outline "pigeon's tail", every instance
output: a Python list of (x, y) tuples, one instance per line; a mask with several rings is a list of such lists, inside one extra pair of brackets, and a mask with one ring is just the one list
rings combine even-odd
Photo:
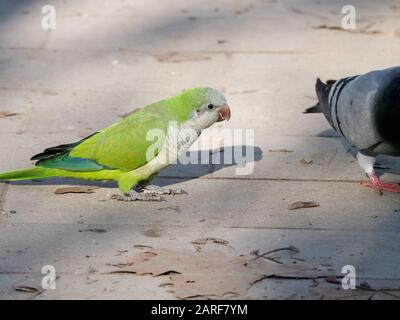
[(303, 112), (304, 114), (315, 113), (322, 113), (322, 110), (319, 103), (315, 104), (317, 105), (308, 108)]
[(12, 171), (1, 173), (0, 174), (0, 180), (7, 181), (32, 180), (30, 179), (46, 178), (54, 176), (54, 170), (52, 169), (37, 167), (33, 167), (31, 168), (23, 169)]
[(313, 113), (323, 113), (330, 124), (333, 126), (332, 121), (331, 115), (331, 111), (328, 99), (331, 88), (334, 84), (337, 81), (333, 80), (328, 80), (326, 84), (324, 83), (318, 78), (315, 85), (315, 90), (318, 98), (318, 102), (316, 105), (305, 110), (304, 113), (308, 114)]

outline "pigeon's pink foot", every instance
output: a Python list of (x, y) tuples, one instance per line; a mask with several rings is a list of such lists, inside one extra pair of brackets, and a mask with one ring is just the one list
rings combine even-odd
[(361, 184), (363, 185), (361, 186), (374, 188), (377, 192), (385, 191), (397, 193), (400, 193), (400, 186), (399, 184), (391, 183), (385, 183), (381, 181), (380, 180), (374, 172), (368, 175), (370, 179), (369, 181), (366, 181)]

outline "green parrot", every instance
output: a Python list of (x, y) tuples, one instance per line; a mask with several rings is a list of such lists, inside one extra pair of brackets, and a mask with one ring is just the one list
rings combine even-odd
[(186, 90), (175, 96), (146, 106), (121, 120), (75, 143), (65, 144), (45, 149), (42, 153), (33, 156), (31, 160), (37, 160), (34, 167), (4, 173), (0, 173), (0, 180), (7, 181), (14, 181), (53, 177), (63, 177), (93, 180), (116, 180), (123, 195), (113, 195), (114, 199), (127, 201), (142, 200), (160, 200), (159, 194), (171, 193), (171, 190), (153, 186), (144, 187), (158, 172), (177, 160), (180, 154), (186, 151), (200, 135), (203, 130), (220, 121), (229, 120), (230, 116), (230, 111), (225, 98), (220, 92), (212, 88), (200, 87)]

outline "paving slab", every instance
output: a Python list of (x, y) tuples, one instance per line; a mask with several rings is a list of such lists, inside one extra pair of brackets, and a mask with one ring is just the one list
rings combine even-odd
[[(153, 278), (146, 276), (124, 275), (125, 285), (121, 287), (115, 282), (108, 280), (106, 273), (116, 269), (109, 264), (125, 262), (138, 253), (147, 250), (134, 245), (143, 245), (156, 248), (169, 248), (175, 250), (196, 250), (190, 242), (200, 237), (219, 237), (229, 242), (229, 247), (218, 245), (208, 245), (204, 250), (216, 250), (239, 254), (248, 254), (256, 249), (263, 252), (282, 247), (295, 246), (300, 253), (278, 252), (269, 256), (285, 264), (304, 263), (321, 266), (333, 274), (340, 274), (343, 265), (352, 265), (356, 268), (358, 283), (366, 281), (378, 289), (397, 289), (399, 284), (397, 247), (390, 245), (397, 236), (398, 232), (367, 231), (309, 230), (292, 230), (265, 228), (226, 228), (222, 227), (201, 229), (193, 226), (180, 227), (176, 226), (148, 229), (144, 226), (82, 225), (75, 227), (63, 224), (52, 224), (30, 223), (12, 227), (8, 231), (2, 226), (2, 233), (14, 232), (23, 235), (28, 241), (28, 229), (31, 237), (23, 250), (21, 244), (10, 243), (0, 249), (7, 254), (2, 257), (2, 276), (10, 274), (12, 279), (3, 278), (5, 291), (9, 293), (13, 286), (28, 281), (40, 281), (40, 271), (43, 266), (49, 264), (55, 266), (61, 284), (57, 290), (44, 296), (51, 298), (71, 298), (75, 290), (78, 298), (84, 298), (90, 291), (94, 299), (99, 290), (111, 286), (116, 294), (114, 298), (121, 297), (121, 291), (129, 290), (128, 298), (149, 298), (147, 290), (159, 291), (158, 285), (165, 281), (166, 277)], [(291, 280), (281, 286), (268, 282), (264, 283), (264, 291), (271, 292), (276, 291), (276, 298), (292, 289), (291, 293), (310, 298), (315, 295), (314, 287), (310, 281), (304, 283)], [(254, 296), (260, 289), (256, 287), (248, 291), (249, 297)], [(65, 278), (72, 283), (69, 289), (63, 290)], [(386, 249), (394, 253), (390, 257), (384, 253)], [(89, 228), (100, 230), (107, 230), (103, 232), (89, 231)], [(89, 287), (95, 279), (98, 285)], [(148, 289), (138, 290), (142, 284)], [(84, 288), (79, 292), (79, 281)], [(300, 286), (301, 290), (295, 290)], [(108, 299), (114, 296), (108, 295)]]

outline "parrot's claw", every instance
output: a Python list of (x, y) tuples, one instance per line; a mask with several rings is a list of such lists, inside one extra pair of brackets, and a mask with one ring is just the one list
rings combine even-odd
[(154, 185), (146, 185), (146, 186), (140, 189), (139, 192), (144, 194), (159, 195), (170, 195), (183, 194), (187, 194), (187, 192), (185, 190), (181, 189), (175, 189), (165, 188)]
[(127, 194), (122, 194), (124, 195), (116, 194), (111, 195), (111, 199), (113, 199), (119, 201), (128, 201), (126, 202), (133, 201), (154, 201), (158, 202), (165, 201), (165, 199), (157, 195), (153, 194), (146, 194), (140, 193), (134, 190), (132, 190)]

